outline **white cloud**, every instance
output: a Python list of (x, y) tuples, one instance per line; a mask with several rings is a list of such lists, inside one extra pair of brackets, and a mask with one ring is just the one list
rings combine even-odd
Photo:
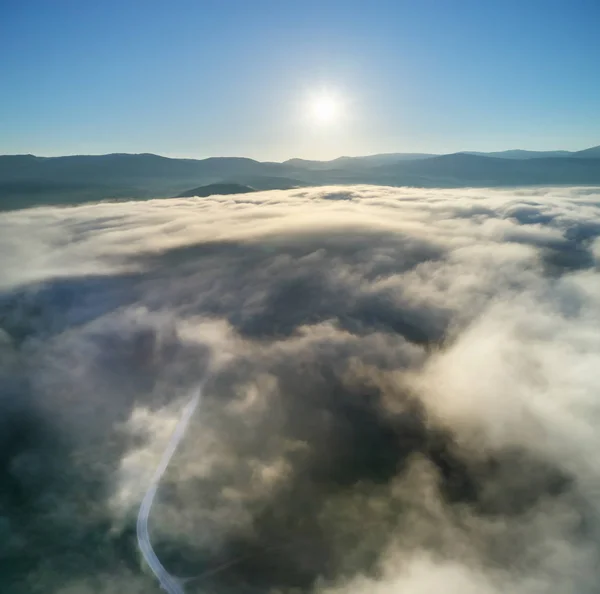
[[(598, 274), (599, 188), (462, 189), (445, 190), (356, 186), (261, 192), (244, 195), (32, 209), (0, 214), (0, 317), (3, 426), (7, 494), (0, 504), (4, 518), (17, 513), (16, 493), (27, 494), (29, 523), (10, 522), (9, 554), (25, 556), (24, 543), (34, 541), (56, 569), (27, 567), (50, 590), (105, 592), (152, 583), (135, 570), (135, 541), (128, 536), (136, 507), (189, 387), (208, 375), (207, 396), (165, 478), (151, 521), (158, 550), (178, 573), (191, 575), (241, 556), (215, 589), (248, 585), (272, 592), (311, 591), (360, 593), (424, 592), (439, 587), (450, 592), (587, 593), (598, 583), (599, 451), (600, 278)], [(39, 526), (57, 541), (35, 540)], [(111, 535), (99, 544), (92, 535)]]

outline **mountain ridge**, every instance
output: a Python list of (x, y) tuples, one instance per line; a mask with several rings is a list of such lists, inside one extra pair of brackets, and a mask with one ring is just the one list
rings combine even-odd
[(245, 185), (234, 183), (215, 183), (191, 189), (181, 193), (176, 198), (193, 197), (205, 197), (215, 195), (231, 195), (255, 192), (257, 191), (256, 189)]
[(237, 184), (257, 190), (285, 189), (314, 185), (369, 183), (380, 185), (438, 187), (538, 185), (600, 185), (600, 146), (566, 153), (555, 151), (537, 152), (535, 157), (522, 158), (525, 151), (517, 149), (519, 157), (514, 158), (489, 154), (462, 152), (440, 155), (417, 153), (388, 153), (358, 157), (341, 157), (328, 161), (293, 159), (282, 162), (262, 162), (246, 157), (211, 157), (204, 159), (181, 159), (146, 153), (112, 153), (104, 155), (83, 155), (44, 157), (29, 154), (0, 156), (0, 210), (20, 208), (45, 204), (74, 204), (105, 199), (141, 199), (177, 196), (184, 192), (214, 184)]

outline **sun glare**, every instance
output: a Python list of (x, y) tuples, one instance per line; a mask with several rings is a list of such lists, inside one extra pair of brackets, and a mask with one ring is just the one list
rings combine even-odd
[(341, 114), (341, 106), (339, 100), (332, 96), (328, 95), (320, 95), (312, 98), (310, 102), (309, 109), (311, 118), (318, 123), (325, 124), (331, 123), (337, 120)]

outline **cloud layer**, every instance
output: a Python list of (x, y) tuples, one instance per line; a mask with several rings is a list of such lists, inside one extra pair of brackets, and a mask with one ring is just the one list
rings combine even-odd
[(176, 575), (190, 577), (185, 591), (357, 594), (431, 591), (529, 594), (598, 591), (600, 552), (599, 369), (600, 359), (600, 189), (566, 188), (432, 190), (359, 186), (261, 192), (246, 195), (32, 209), (0, 215), (0, 445), (0, 557), (3, 592), (154, 592), (158, 587), (141, 564), (135, 541), (135, 513), (189, 390), (207, 377), (206, 397), (162, 484), (151, 518), (151, 536), (162, 562)]

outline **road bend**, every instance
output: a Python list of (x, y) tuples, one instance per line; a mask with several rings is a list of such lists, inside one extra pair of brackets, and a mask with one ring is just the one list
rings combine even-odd
[(182, 414), (175, 428), (142, 501), (137, 518), (137, 538), (139, 548), (146, 562), (158, 580), (162, 588), (170, 594), (184, 594), (183, 582), (169, 573), (159, 560), (150, 542), (148, 527), (148, 521), (151, 510), (161, 479), (186, 431), (190, 420), (202, 397), (203, 385), (199, 385), (192, 394), (190, 399), (183, 409)]

